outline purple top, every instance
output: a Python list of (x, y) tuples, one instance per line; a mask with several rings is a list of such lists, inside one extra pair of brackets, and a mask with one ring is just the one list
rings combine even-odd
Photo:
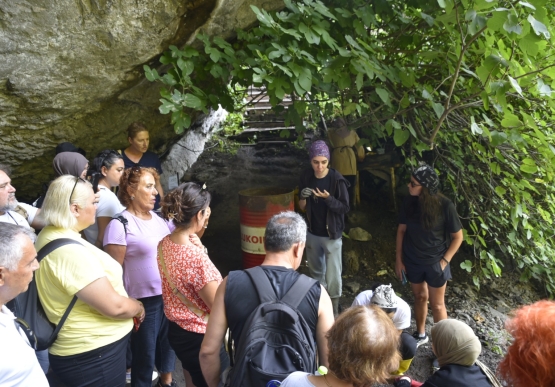
[(139, 219), (126, 210), (121, 213), (128, 221), (126, 236), (123, 224), (118, 220), (111, 220), (106, 229), (103, 242), (104, 247), (109, 244), (127, 246), (123, 266), (123, 280), (125, 288), (130, 297), (139, 298), (162, 295), (161, 280), (157, 262), (157, 250), (158, 244), (166, 235), (170, 234), (173, 227), (151, 210), (152, 219), (148, 220)]

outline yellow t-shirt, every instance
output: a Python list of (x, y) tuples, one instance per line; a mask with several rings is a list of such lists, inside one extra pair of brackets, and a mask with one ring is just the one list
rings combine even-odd
[[(80, 234), (71, 230), (58, 228), (53, 226), (47, 226), (39, 234), (35, 245), (38, 250), (52, 240), (62, 238), (69, 238), (79, 241), (83, 246), (73, 244), (62, 246), (47, 256), (41, 261), (39, 269), (35, 272), (37, 287), (40, 299), (49, 320), (55, 324), (59, 322), (72, 299), (76, 293), (99, 278), (106, 277), (112, 285), (116, 292), (123, 296), (128, 296), (123, 285), (121, 265), (106, 253), (81, 238)], [(87, 352), (112, 343), (122, 338), (132, 330), (132, 319), (114, 319), (103, 315), (82, 301), (78, 299), (59, 333), (58, 338), (49, 349), (50, 354), (61, 356), (68, 356)]]

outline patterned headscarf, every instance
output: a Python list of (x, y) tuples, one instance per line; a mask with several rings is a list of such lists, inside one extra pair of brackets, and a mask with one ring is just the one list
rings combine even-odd
[(473, 331), (468, 325), (461, 321), (453, 319), (444, 319), (437, 323), (432, 327), (431, 334), (433, 342), (433, 348), (438, 360), (440, 366), (451, 364), (456, 364), (465, 366), (469, 366), (473, 365), (481, 352), (481, 343)]
[(428, 189), (431, 195), (435, 195), (438, 191), (439, 187), (439, 179), (434, 169), (430, 166), (426, 164), (423, 164), (414, 171), (413, 171), (412, 175), (420, 184)]
[(397, 298), (392, 288), (391, 284), (387, 285), (382, 285), (376, 288), (373, 293), (371, 300), (371, 304), (377, 305), (381, 308), (390, 309), (397, 308)]
[(310, 146), (309, 151), (310, 160), (311, 160), (315, 157), (321, 156), (326, 157), (329, 161), (330, 159), (330, 153), (329, 149), (327, 145), (324, 141), (320, 140), (317, 140)]

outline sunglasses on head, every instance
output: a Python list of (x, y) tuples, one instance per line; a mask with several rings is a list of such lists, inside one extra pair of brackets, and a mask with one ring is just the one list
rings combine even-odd
[(69, 197), (69, 203), (71, 206), (72, 201), (71, 199), (75, 190), (76, 186), (79, 181), (85, 182), (86, 184), (86, 180), (85, 180), (80, 177), (76, 177), (76, 180), (72, 190)]

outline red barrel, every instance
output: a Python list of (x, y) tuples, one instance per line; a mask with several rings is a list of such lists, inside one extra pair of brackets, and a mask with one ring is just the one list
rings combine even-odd
[(241, 245), (243, 253), (243, 268), (248, 268), (260, 265), (263, 261), (265, 257), (264, 240), (265, 228), (268, 221), (272, 216), (281, 212), (294, 210), (294, 193), (291, 189), (276, 187), (269, 187), (265, 188), (256, 188), (239, 191), (240, 213)]

